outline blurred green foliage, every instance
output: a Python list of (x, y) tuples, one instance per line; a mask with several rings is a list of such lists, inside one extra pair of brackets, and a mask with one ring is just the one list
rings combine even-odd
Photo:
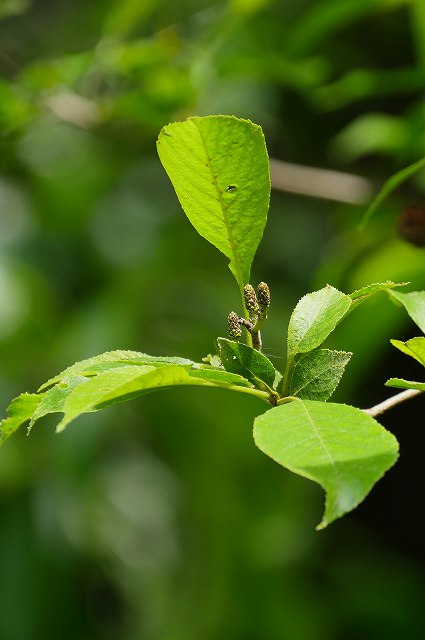
[[(3, 411), (13, 396), (40, 383), (75, 360), (115, 348), (199, 358), (213, 350), (213, 337), (224, 334), (227, 312), (237, 305), (238, 293), (224, 261), (188, 224), (156, 155), (155, 140), (163, 124), (195, 114), (228, 113), (252, 119), (263, 127), (271, 156), (291, 162), (363, 174), (375, 184), (425, 155), (425, 20), (422, 0), (235, 0), (225, 1), (107, 0), (4, 0), (0, 1), (0, 403)], [(267, 640), (397, 639), (423, 637), (424, 555), (421, 537), (423, 489), (421, 454), (424, 436), (412, 403), (383, 418), (401, 441), (403, 459), (355, 514), (320, 535), (312, 529), (322, 509), (320, 489), (283, 471), (255, 449), (249, 429), (259, 408), (256, 400), (207, 389), (174, 389), (84, 418), (61, 437), (54, 437), (48, 421), (27, 440), (23, 432), (0, 451), (0, 640), (72, 639)], [(420, 172), (384, 203), (364, 233), (356, 229), (365, 208), (274, 191), (268, 225), (254, 265), (253, 281), (266, 280), (272, 288), (272, 306), (264, 337), (266, 352), (279, 365), (289, 313), (301, 294), (328, 283), (348, 292), (375, 280), (411, 280), (413, 290), (425, 287), (423, 250), (398, 238), (398, 217), (407, 203), (424, 201), (425, 172)], [(417, 372), (390, 350), (389, 337), (404, 339), (415, 333), (407, 318), (382, 295), (364, 305), (336, 331), (329, 346), (355, 352), (337, 398), (363, 407), (384, 398), (387, 374), (413, 378)]]

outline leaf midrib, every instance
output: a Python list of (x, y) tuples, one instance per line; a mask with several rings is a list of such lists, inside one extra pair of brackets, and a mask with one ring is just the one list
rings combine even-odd
[(229, 242), (233, 257), (233, 261), (235, 265), (238, 276), (238, 283), (241, 289), (243, 288), (244, 284), (239, 258), (236, 250), (236, 246), (233, 235), (227, 212), (227, 207), (223, 201), (221, 191), (218, 185), (216, 177), (212, 169), (210, 156), (201, 130), (195, 119), (194, 124), (197, 128), (204, 151), (208, 160), (212, 178), (213, 185), (216, 191), (217, 197), (223, 213), (223, 221), (225, 225), (228, 236)]
[(307, 408), (305, 404), (301, 399), (296, 401), (300, 402), (309, 422), (311, 425), (313, 430), (316, 435), (322, 449), (325, 453), (333, 469), (334, 474), (336, 478), (339, 478), (339, 472), (335, 462), (328, 449), (321, 435), (319, 430), (312, 419), (311, 415)]

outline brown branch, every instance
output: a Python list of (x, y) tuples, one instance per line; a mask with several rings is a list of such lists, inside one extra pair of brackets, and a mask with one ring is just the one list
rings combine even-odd
[(396, 405), (414, 397), (422, 393), (422, 391), (414, 389), (408, 389), (397, 394), (372, 407), (368, 409), (364, 409), (363, 411), (370, 416), (375, 417), (383, 413)]

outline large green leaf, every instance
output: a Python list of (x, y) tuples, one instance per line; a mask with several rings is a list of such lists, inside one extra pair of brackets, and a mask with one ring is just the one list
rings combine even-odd
[(417, 337), (404, 342), (397, 340), (391, 340), (391, 343), (397, 348), (404, 353), (414, 358), (421, 364), (425, 366), (425, 337)]
[[(20, 425), (30, 419), (30, 429), (37, 420), (51, 413), (65, 413), (64, 418), (61, 423), (62, 428), (72, 420), (82, 413), (95, 411), (126, 400), (161, 387), (176, 385), (198, 385), (223, 388), (252, 394), (266, 401), (269, 399), (269, 394), (253, 388), (249, 380), (237, 374), (203, 365), (171, 364), (166, 358), (160, 359), (152, 357), (150, 364), (136, 364), (137, 358), (119, 363), (111, 354), (136, 352), (110, 352), (110, 353), (78, 363), (56, 378), (57, 382), (46, 391), (35, 394), (23, 394), (12, 401), (8, 410), (8, 416), (0, 425), (0, 443), (15, 431)], [(137, 354), (147, 359), (151, 358), (143, 354)]]
[(219, 346), (221, 360), (226, 370), (242, 376), (251, 382), (260, 389), (264, 389), (264, 382), (268, 388), (272, 389), (276, 378), (276, 371), (273, 365), (268, 358), (258, 351), (244, 344), (233, 341), (223, 338), (218, 338), (217, 342)]
[(56, 429), (60, 431), (73, 420), (82, 414), (127, 400), (158, 388), (180, 385), (198, 385), (223, 388), (253, 394), (267, 401), (268, 395), (257, 389), (253, 389), (246, 380), (234, 374), (223, 371), (207, 369), (192, 369), (179, 365), (166, 365), (159, 367), (145, 365), (139, 366), (124, 365), (124, 366), (100, 373), (75, 387), (69, 394), (64, 394), (62, 407), (58, 409), (64, 413), (64, 417)]
[(398, 456), (398, 444), (394, 436), (387, 431), (371, 417), (362, 411), (351, 406), (298, 399), (273, 408), (257, 418), (254, 425), (254, 436), (256, 444), (263, 452), (291, 471), (319, 483), (326, 492), (326, 504), (324, 516), (317, 528), (322, 529), (330, 523), (356, 507), (365, 497), (374, 485), (395, 462)]
[(321, 345), (326, 338), (333, 330), (342, 317), (348, 312), (352, 302), (350, 297), (331, 286), (328, 285), (322, 289), (308, 294), (302, 297), (296, 306), (291, 316), (288, 328), (288, 359), (290, 360), (298, 353), (304, 353), (312, 350)]
[(304, 354), (297, 354), (292, 362), (287, 379), (286, 387), (283, 391), (284, 396), (296, 396), (303, 399), (325, 401), (329, 399), (335, 390), (340, 381), (346, 366), (350, 359), (352, 354), (348, 352), (324, 349), (317, 349)]
[(425, 334), (425, 291), (416, 291), (407, 293), (403, 293), (396, 291), (389, 291), (390, 297), (395, 301), (401, 304), (406, 310), (408, 314), (421, 330)]
[(269, 205), (270, 189), (269, 162), (263, 134), (260, 127), (248, 121), (229, 116), (190, 117), (187, 121), (170, 124), (162, 129), (157, 144), (159, 157), (174, 187), (182, 208), (197, 231), (230, 259), (230, 268), (241, 289), (249, 280), (251, 264), (264, 230)]
[(177, 364), (191, 366), (204, 366), (202, 365), (196, 365), (190, 360), (178, 357), (151, 356), (140, 352), (121, 350), (106, 352), (75, 363), (42, 385), (39, 389), (39, 392), (71, 376), (76, 375), (92, 376), (96, 374), (116, 367), (120, 367), (126, 364), (139, 365), (161, 366), (165, 364)]

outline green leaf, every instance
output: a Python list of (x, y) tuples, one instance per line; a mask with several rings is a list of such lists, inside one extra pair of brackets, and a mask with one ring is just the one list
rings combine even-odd
[(322, 401), (328, 400), (335, 390), (339, 383), (346, 366), (350, 359), (352, 354), (348, 352), (324, 349), (318, 349), (307, 353), (296, 355), (292, 362), (287, 381), (287, 386), (283, 393), (286, 396), (296, 396), (303, 399)]
[(402, 293), (397, 291), (389, 291), (390, 298), (404, 306), (408, 314), (421, 330), (425, 334), (425, 291), (418, 291), (406, 293)]
[(8, 417), (0, 422), (0, 444), (11, 435), (23, 424), (29, 420), (44, 396), (44, 394), (31, 394), (25, 393), (12, 400), (7, 411)]
[(184, 122), (170, 124), (162, 129), (157, 144), (159, 157), (174, 187), (182, 208), (198, 233), (219, 249), (230, 261), (229, 266), (241, 289), (249, 280), (251, 264), (264, 230), (269, 205), (270, 189), (269, 162), (262, 129), (249, 121), (228, 116), (191, 117)]
[(39, 392), (71, 376), (76, 375), (92, 376), (96, 374), (116, 367), (120, 367), (126, 364), (141, 365), (161, 366), (165, 364), (177, 364), (186, 365), (190, 367), (197, 366), (192, 361), (178, 357), (151, 356), (140, 352), (119, 350), (104, 353), (75, 363), (42, 385), (39, 389)]
[(267, 394), (253, 388), (239, 376), (222, 371), (209, 369), (192, 369), (179, 365), (166, 365), (159, 367), (144, 365), (125, 366), (103, 372), (75, 387), (64, 399), (63, 406), (59, 409), (64, 412), (64, 417), (58, 426), (56, 431), (61, 431), (73, 420), (81, 414), (106, 407), (127, 400), (158, 388), (180, 385), (199, 385), (222, 388), (249, 393), (268, 400)]
[(371, 417), (362, 411), (351, 406), (298, 399), (273, 408), (257, 418), (254, 424), (254, 438), (257, 446), (267, 455), (291, 471), (319, 483), (326, 491), (326, 504), (324, 516), (317, 529), (322, 529), (335, 520), (356, 507), (365, 497), (373, 486), (396, 461), (398, 456), (398, 444), (394, 436), (387, 431)]
[(384, 384), (389, 387), (408, 389), (415, 389), (421, 391), (425, 391), (425, 382), (421, 382), (409, 381), (403, 379), (397, 378), (391, 378)]
[(223, 384), (227, 384), (251, 388), (251, 384), (250, 381), (240, 375), (228, 372), (222, 369), (216, 369), (192, 369), (188, 372), (191, 378), (200, 378), (208, 381), (215, 382), (219, 385)]
[(332, 332), (336, 325), (348, 311), (352, 302), (350, 297), (331, 286), (328, 285), (322, 289), (308, 294), (302, 297), (296, 306), (290, 318), (288, 329), (288, 359), (290, 360), (298, 353), (304, 353), (312, 350), (321, 345), (328, 335)]
[(87, 378), (83, 376), (73, 375), (66, 377), (59, 383), (55, 385), (46, 392), (42, 394), (41, 400), (32, 414), (29, 426), (29, 431), (31, 430), (36, 421), (48, 414), (63, 411), (65, 401), (75, 388), (81, 384), (87, 382)]
[(386, 290), (391, 293), (390, 289), (397, 287), (404, 286), (408, 284), (407, 282), (399, 283), (395, 283), (391, 281), (388, 281), (383, 283), (376, 283), (370, 284), (357, 290), (350, 294), (350, 298), (351, 298), (353, 302), (351, 308), (352, 309), (356, 306), (370, 297), (376, 293)]
[(416, 337), (404, 342), (397, 340), (391, 340), (391, 344), (404, 353), (414, 358), (421, 364), (425, 366), (425, 337)]
[(218, 338), (217, 341), (220, 351), (220, 358), (226, 370), (240, 375), (247, 379), (260, 389), (265, 390), (265, 383), (268, 389), (272, 389), (275, 382), (276, 375), (276, 371), (273, 365), (268, 358), (258, 351), (244, 344), (233, 341), (223, 338)]
[(360, 224), (360, 229), (363, 229), (370, 220), (372, 216), (385, 199), (401, 184), (425, 166), (425, 158), (422, 159), (404, 168), (389, 178), (384, 184), (380, 191), (369, 206), (364, 215)]
[[(165, 357), (161, 359), (153, 357), (151, 363), (144, 365), (136, 364), (137, 358), (132, 359), (130, 364), (111, 359), (111, 354), (131, 352), (112, 352), (70, 366), (66, 372), (57, 377), (58, 382), (48, 390), (37, 394), (23, 394), (11, 402), (8, 412), (9, 417), (0, 424), (0, 442), (5, 439), (26, 421), (30, 420), (29, 431), (39, 418), (51, 413), (63, 412), (65, 416), (62, 423), (62, 427), (81, 413), (95, 411), (160, 387), (176, 385), (202, 385), (223, 388), (250, 393), (267, 401), (270, 395), (254, 389), (249, 381), (239, 375), (204, 365), (170, 364)], [(112, 366), (104, 371), (98, 367)], [(175, 357), (175, 361), (190, 362)], [(137, 354), (146, 358), (151, 358), (143, 354)], [(80, 376), (77, 371), (85, 373)], [(93, 368), (98, 368), (97, 374)]]

